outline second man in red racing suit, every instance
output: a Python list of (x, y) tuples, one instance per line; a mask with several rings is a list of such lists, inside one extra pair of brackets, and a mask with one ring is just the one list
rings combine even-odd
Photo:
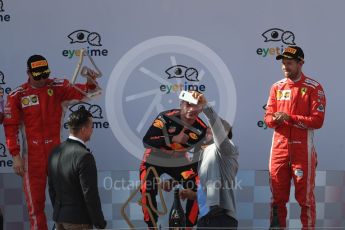
[(289, 200), (291, 179), (293, 179), (295, 187), (295, 197), (301, 208), (301, 221), (304, 229), (314, 229), (316, 216), (314, 192), (315, 182), (315, 173), (317, 162), (317, 157), (313, 142), (314, 129), (318, 129), (322, 127), (325, 115), (326, 99), (322, 86), (314, 80), (305, 76), (301, 71), (302, 66), (304, 62), (304, 54), (300, 47), (293, 46), (287, 48), (282, 55), (278, 56), (277, 60), (283, 59), (282, 64), (282, 68), (286, 77), (272, 85), (266, 109), (265, 120), (267, 126), (274, 129), (269, 165), (271, 192), (272, 190), (271, 219), (273, 208), (277, 209), (280, 227), (286, 227), (286, 221), (287, 213), (286, 204)]

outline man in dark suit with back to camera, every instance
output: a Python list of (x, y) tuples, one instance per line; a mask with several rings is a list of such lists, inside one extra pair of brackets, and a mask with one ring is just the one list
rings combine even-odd
[(71, 230), (92, 229), (94, 225), (98, 229), (104, 229), (106, 225), (101, 207), (97, 184), (97, 170), (95, 160), (89, 149), (85, 146), (85, 142), (89, 141), (92, 134), (93, 128), (92, 116), (90, 112), (86, 110), (82, 107), (69, 116), (68, 125), (70, 130), (70, 134), (68, 139), (53, 150), (49, 159), (48, 179), (49, 187), (49, 193), (53, 207), (53, 219), (56, 223), (57, 230)]

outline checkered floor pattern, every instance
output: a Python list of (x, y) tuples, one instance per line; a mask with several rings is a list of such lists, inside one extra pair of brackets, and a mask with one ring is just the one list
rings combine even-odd
[[(267, 171), (255, 171), (243, 170), (238, 172), (236, 192), (239, 227), (247, 229), (260, 229), (267, 228), (269, 224), (269, 213), (270, 191)], [(345, 226), (345, 172), (341, 171), (317, 171), (315, 193), (317, 204), (317, 227), (324, 228), (338, 227)], [(138, 171), (100, 171), (98, 175), (99, 179), (99, 188), (103, 211), (108, 224), (108, 229), (124, 229), (129, 227), (120, 215), (120, 208), (125, 201), (139, 183)], [(12, 230), (16, 230), (29, 229), (28, 216), (23, 193), (21, 186), (21, 179), (17, 176), (13, 174), (0, 174), (0, 207), (4, 214), (5, 229)], [(294, 197), (294, 187), (291, 188), (290, 202), (288, 205), (288, 226), (291, 228), (298, 228), (301, 226), (299, 218), (300, 212), (299, 206)], [(131, 203), (126, 211), (133, 223), (138, 228), (145, 228), (140, 206), (136, 202), (141, 198), (137, 194), (135, 198)], [(54, 224), (51, 220), (52, 214), (52, 209), (47, 193), (46, 212), (49, 222), (50, 230)], [(172, 193), (164, 193), (165, 200), (169, 209), (172, 203)], [(159, 219), (159, 225), (163, 228), (167, 227), (168, 220), (166, 215)]]

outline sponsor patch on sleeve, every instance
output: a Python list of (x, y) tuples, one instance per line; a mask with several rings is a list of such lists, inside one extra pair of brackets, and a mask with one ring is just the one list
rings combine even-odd
[(319, 99), (324, 99), (325, 96), (324, 91), (320, 90), (319, 89), (317, 94), (318, 94)]
[(326, 111), (325, 110), (324, 105), (322, 104), (320, 104), (317, 109), (317, 111), (322, 112)]
[(197, 140), (198, 138), (197, 134), (196, 134), (192, 132), (190, 132), (189, 135), (189, 137), (193, 139), (193, 140)]
[(153, 124), (153, 126), (157, 128), (162, 129), (164, 125), (162, 121), (158, 119), (156, 119)]

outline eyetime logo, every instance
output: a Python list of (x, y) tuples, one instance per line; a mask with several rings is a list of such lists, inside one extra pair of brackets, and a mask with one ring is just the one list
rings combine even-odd
[(282, 43), (273, 47), (269, 47), (257, 48), (256, 52), (258, 56), (267, 57), (271, 56), (275, 57), (283, 52), (285, 48), (285, 46), (292, 45), (296, 45), (295, 40), (295, 36), (293, 32), (286, 30), (285, 30), (278, 28), (271, 28), (262, 33), (261, 35), (264, 39), (264, 42), (268, 43), (269, 42)]
[[(91, 32), (87, 30), (77, 30), (67, 35), (71, 45), (76, 43), (81, 44), (87, 44), (86, 51), (90, 56), (108, 56), (108, 50), (106, 49), (102, 49), (101, 37), (99, 33), (95, 32)], [(62, 51), (62, 55), (70, 59), (74, 57), (75, 56), (80, 56), (80, 52), (79, 49), (66, 49)]]
[(8, 156), (6, 152), (7, 152), (6, 148), (4, 144), (0, 143), (0, 169), (5, 168), (7, 168), (11, 169), (13, 165), (13, 161), (12, 160), (7, 158)]
[[(72, 112), (76, 111), (80, 108), (83, 107), (91, 113), (93, 120), (93, 128), (96, 129), (108, 129), (109, 127), (109, 123), (106, 121), (101, 120), (104, 119), (103, 115), (103, 111), (101, 107), (98, 105), (94, 104), (92, 105), (88, 103), (84, 102), (79, 102), (81, 103), (74, 104), (73, 106), (69, 107), (70, 112)], [(64, 128), (67, 129), (68, 129), (68, 124), (66, 123), (64, 123)]]
[(13, 90), (9, 87), (6, 87), (5, 84), (6, 84), (5, 80), (5, 76), (3, 72), (0, 69), (0, 92), (1, 90), (0, 94), (8, 94)]
[(5, 13), (4, 4), (3, 0), (0, 0), (0, 22), (9, 22), (11, 18), (11, 16), (10, 15)]
[(160, 85), (160, 91), (166, 94), (173, 93), (177, 93), (183, 90), (188, 91), (196, 91), (203, 92), (206, 90), (206, 86), (202, 84), (199, 84), (199, 73), (197, 69), (192, 67), (188, 67), (184, 65), (174, 65), (165, 70), (165, 72), (169, 78), (166, 79), (175, 79), (178, 81), (184, 80), (184, 83), (166, 84), (164, 84)]

